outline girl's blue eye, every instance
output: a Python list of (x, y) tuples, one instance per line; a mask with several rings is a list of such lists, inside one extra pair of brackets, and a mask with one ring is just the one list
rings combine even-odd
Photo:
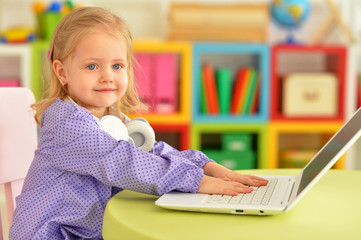
[(92, 70), (96, 69), (96, 65), (95, 64), (91, 64), (86, 67), (90, 70)]
[(117, 70), (121, 68), (120, 64), (117, 64), (113, 65), (113, 68)]

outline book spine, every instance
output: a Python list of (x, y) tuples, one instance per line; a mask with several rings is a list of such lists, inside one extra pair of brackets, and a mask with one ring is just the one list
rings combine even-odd
[(239, 103), (239, 105), (237, 109), (237, 114), (242, 114), (244, 111), (247, 95), (248, 90), (250, 85), (251, 75), (251, 71), (250, 69), (246, 69), (246, 73), (243, 82), (241, 95), (241, 99)]
[(254, 69), (250, 69), (250, 73), (249, 86), (247, 89), (247, 92), (245, 98), (246, 98), (245, 101), (244, 107), (242, 113), (243, 114), (249, 114), (251, 104), (253, 97), (254, 99), (255, 90), (257, 79), (257, 73)]
[(228, 114), (230, 109), (231, 96), (232, 84), (231, 72), (229, 69), (223, 68), (217, 70), (216, 74), (217, 90), (218, 90), (219, 102), (220, 113), (223, 114)]
[(247, 71), (245, 68), (241, 68), (238, 72), (236, 81), (235, 82), (233, 88), (232, 99), (230, 112), (233, 114), (237, 114), (237, 110), (239, 107), (241, 103), (242, 91), (243, 83), (246, 77)]
[(255, 91), (254, 98), (251, 105), (250, 113), (252, 114), (256, 114), (258, 112), (258, 108), (260, 95), (260, 91), (261, 81), (260, 77), (258, 77), (257, 85)]
[(202, 73), (201, 71), (199, 75), (200, 87), (200, 112), (203, 114), (207, 114), (208, 112), (205, 93), (204, 83), (202, 75)]
[(207, 108), (210, 114), (214, 115), (219, 113), (218, 97), (214, 71), (212, 66), (208, 63), (205, 63), (203, 67), (203, 79), (205, 91), (207, 102)]

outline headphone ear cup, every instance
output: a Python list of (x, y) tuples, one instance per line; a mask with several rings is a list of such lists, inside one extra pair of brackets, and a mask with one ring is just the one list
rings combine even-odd
[(155, 134), (152, 128), (146, 120), (142, 118), (135, 118), (127, 123), (126, 126), (128, 131), (129, 137), (131, 137), (134, 142), (134, 145), (138, 148), (147, 152), (148, 152), (153, 148), (155, 141)]
[(118, 141), (120, 140), (124, 140), (128, 141), (128, 131), (122, 120), (112, 115), (107, 115), (103, 117), (99, 120), (99, 122), (100, 128), (106, 132)]

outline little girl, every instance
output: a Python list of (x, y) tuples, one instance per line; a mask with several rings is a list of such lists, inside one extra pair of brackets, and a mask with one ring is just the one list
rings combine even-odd
[(115, 114), (125, 122), (129, 121), (125, 114), (141, 109), (142, 105), (136, 93), (133, 72), (133, 60), (131, 36), (126, 25), (120, 18), (101, 8), (93, 7), (85, 7), (73, 11), (64, 17), (55, 30), (51, 40), (48, 59), (50, 67), (49, 89), (47, 97), (33, 106), (36, 111), (36, 120), (41, 117), (39, 146), (35, 153), (34, 159), (25, 180), (21, 195), (16, 198), (17, 206), (14, 213), (13, 222), (10, 232), (10, 239), (102, 239), (102, 224), (105, 207), (109, 199), (123, 189), (127, 189), (148, 194), (161, 195), (173, 190), (185, 192), (234, 195), (253, 191), (245, 185), (255, 186), (266, 185), (267, 181), (258, 177), (238, 174), (217, 164), (197, 150), (178, 151), (163, 142), (156, 142), (152, 151), (148, 152), (139, 149), (127, 141), (117, 140), (100, 128), (99, 119), (106, 115)]

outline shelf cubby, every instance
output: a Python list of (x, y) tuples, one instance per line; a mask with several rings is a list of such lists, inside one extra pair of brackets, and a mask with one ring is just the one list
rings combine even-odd
[(252, 148), (256, 155), (256, 162), (255, 167), (260, 168), (268, 168), (267, 151), (267, 128), (265, 124), (256, 123), (252, 124), (249, 123), (245, 124), (239, 124), (231, 123), (227, 124), (217, 123), (196, 123), (191, 126), (191, 149), (203, 150), (207, 148), (220, 149), (221, 142), (220, 135), (229, 133), (232, 134), (249, 134), (253, 137), (252, 144)]
[[(193, 119), (194, 123), (203, 122), (215, 123), (220, 122), (264, 122), (268, 120), (269, 66), (269, 48), (267, 45), (257, 44), (225, 43), (215, 43), (200, 42), (194, 43), (193, 50), (193, 99), (192, 103)], [(205, 62), (210, 63), (214, 69), (225, 68), (229, 69), (231, 71), (233, 84), (234, 85), (236, 75), (240, 68), (251, 68), (258, 72), (260, 79), (260, 84), (258, 106), (258, 111), (254, 114), (231, 114), (225, 113), (213, 115), (201, 112), (201, 103), (200, 95), (202, 87), (200, 79), (202, 66)]]
[[(312, 147), (316, 152), (321, 149), (322, 146), (343, 126), (343, 122), (323, 123), (316, 123), (294, 122), (272, 122), (269, 126), (268, 140), (267, 140), (269, 152), (268, 153), (268, 167), (273, 168), (277, 168), (281, 166), (280, 161), (281, 151), (285, 149), (291, 149), (289, 148), (300, 149), (308, 149)], [(334, 168), (341, 169), (345, 167), (345, 160), (343, 156), (335, 165)], [(309, 160), (313, 159), (311, 157)]]
[(188, 124), (164, 124), (156, 123), (154, 124), (150, 123), (155, 132), (156, 140), (159, 141), (165, 141), (166, 143), (179, 150), (188, 150), (189, 148), (189, 128), (190, 128)]
[[(329, 46), (325, 45), (321, 46), (280, 45), (272, 46), (271, 61), (271, 99), (270, 114), (271, 120), (282, 121), (282, 120), (293, 121), (342, 121), (344, 118), (345, 80), (346, 56), (347, 51), (345, 47), (341, 46)], [(336, 110), (334, 115), (326, 116), (309, 115), (291, 116), (284, 115), (283, 103), (284, 99), (282, 99), (284, 87), (284, 79), (289, 75), (295, 73), (326, 73), (334, 75), (337, 81), (336, 92), (337, 98), (335, 102), (336, 106), (335, 105)], [(320, 90), (324, 91), (325, 87)], [(330, 99), (329, 104), (332, 104)]]
[[(3, 80), (4, 82), (4, 86), (8, 85), (11, 86), (19, 86), (24, 87), (31, 88), (31, 77), (30, 79), (32, 67), (30, 59), (31, 57), (31, 49), (29, 44), (0, 44), (0, 81)], [(5, 82), (6, 81), (9, 83), (5, 84)]]
[[(144, 117), (149, 121), (153, 123), (161, 123), (166, 122), (182, 124), (188, 123), (190, 120), (190, 107), (191, 101), (190, 94), (191, 82), (190, 84), (191, 68), (190, 70), (191, 62), (191, 44), (187, 42), (183, 42), (159, 41), (156, 40), (152, 41), (134, 41), (133, 46), (135, 54), (157, 54), (170, 53), (178, 55), (178, 87), (177, 85), (178, 93), (178, 101), (177, 111), (173, 113), (149, 112), (140, 114)], [(142, 84), (141, 82), (138, 82), (138, 86)]]

